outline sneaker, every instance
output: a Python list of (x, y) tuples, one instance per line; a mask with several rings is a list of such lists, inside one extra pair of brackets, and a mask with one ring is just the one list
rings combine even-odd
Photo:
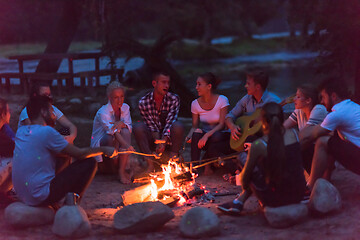
[(217, 206), (218, 209), (223, 212), (232, 215), (239, 215), (241, 212), (243, 208), (243, 204), (241, 203), (235, 203), (232, 201)]
[(80, 196), (76, 193), (72, 192), (68, 192), (65, 197), (65, 205), (71, 205), (69, 206), (76, 205), (78, 204), (80, 200)]

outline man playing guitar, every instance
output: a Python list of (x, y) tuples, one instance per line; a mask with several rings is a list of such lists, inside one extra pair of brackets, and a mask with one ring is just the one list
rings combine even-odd
[(246, 95), (238, 101), (235, 107), (226, 115), (225, 120), (227, 126), (231, 131), (231, 136), (234, 140), (238, 140), (241, 134), (241, 127), (235, 124), (235, 119), (243, 115), (249, 115), (253, 113), (257, 108), (262, 107), (265, 103), (272, 102), (280, 103), (280, 98), (266, 89), (269, 81), (269, 77), (268, 74), (261, 70), (249, 72), (246, 73), (246, 82), (245, 87), (247, 91), (247, 95)]

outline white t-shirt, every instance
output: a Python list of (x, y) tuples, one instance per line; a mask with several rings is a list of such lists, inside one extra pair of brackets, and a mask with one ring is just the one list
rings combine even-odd
[[(21, 112), (19, 117), (18, 128), (22, 126), (23, 126), (22, 121), (29, 118), (28, 116), (26, 106)], [(56, 115), (56, 120), (60, 120), (58, 119), (63, 116), (63, 113), (57, 108), (53, 105), (52, 105), (54, 112), (55, 117)]]
[(229, 103), (228, 98), (220, 94), (215, 105), (212, 110), (205, 110), (201, 108), (197, 99), (192, 102), (191, 107), (191, 112), (194, 114), (198, 114), (200, 119), (200, 122), (203, 126), (203, 130), (208, 131), (215, 127), (219, 122), (221, 109), (227, 106), (229, 106)]
[(300, 109), (295, 109), (293, 113), (289, 116), (289, 119), (298, 124), (299, 131), (300, 130), (302, 130), (307, 124), (310, 125), (317, 125), (321, 124), (324, 119), (327, 115), (328, 113), (324, 105), (318, 104), (316, 105), (315, 105), (311, 111), (309, 118), (310, 119), (307, 119), (306, 114)]
[(16, 133), (14, 154), (12, 164), (12, 179), (15, 190), (19, 199), (28, 205), (38, 205), (48, 197), (49, 191), (50, 183), (55, 176), (55, 168), (56, 162), (55, 155), (63, 150), (68, 144), (68, 143), (56, 130), (49, 126), (33, 125), (27, 125), (19, 128)]
[[(114, 111), (109, 101), (108, 104), (104, 105), (98, 110), (94, 119), (91, 140), (91, 147), (99, 147), (101, 139), (107, 134), (112, 135), (115, 133), (115, 129), (111, 131), (111, 129), (114, 125), (115, 119)], [(126, 125), (130, 132), (132, 131), (132, 124), (129, 104), (123, 103), (121, 110), (121, 115), (120, 120)], [(94, 158), (99, 162), (102, 162), (103, 160), (101, 155)]]
[(346, 99), (337, 104), (332, 107), (332, 112), (328, 114), (320, 126), (330, 131), (337, 130), (339, 135), (342, 139), (347, 140), (360, 148), (360, 105), (354, 102), (349, 99)]

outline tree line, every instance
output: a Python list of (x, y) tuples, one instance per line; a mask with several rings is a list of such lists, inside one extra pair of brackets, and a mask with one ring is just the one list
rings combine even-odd
[(160, 39), (165, 33), (174, 34), (179, 38), (190, 38), (199, 40), (204, 46), (208, 45), (212, 38), (229, 35), (236, 36), (240, 38), (250, 38), (257, 29), (281, 14), (285, 14), (291, 38), (295, 39), (295, 29), (301, 29), (301, 41), (295, 40), (298, 47), (320, 52), (320, 56), (316, 61), (319, 74), (331, 75), (344, 79), (351, 79), (355, 87), (355, 97), (359, 100), (360, 86), (360, 44), (360, 0), (348, 0), (344, 1), (334, 0), (231, 0), (220, 1), (216, 0), (106, 0), (79, 0), (75, 1), (67, 0), (52, 1), (32, 0), (0, 0), (0, 5), (2, 12), (0, 16), (0, 43), (41, 42), (45, 41), (49, 43), (46, 52), (66, 52), (72, 40), (94, 40), (103, 42), (103, 46), (119, 46), (119, 41), (123, 43), (123, 39), (132, 40), (141, 38)]

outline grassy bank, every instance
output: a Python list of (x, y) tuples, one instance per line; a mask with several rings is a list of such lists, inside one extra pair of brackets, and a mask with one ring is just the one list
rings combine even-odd
[[(13, 55), (37, 54), (42, 53), (43, 53), (46, 47), (46, 43), (45, 42), (43, 43), (30, 43), (14, 44), (10, 44), (0, 45), (0, 57), (6, 58)], [(87, 51), (101, 48), (101, 43), (99, 42), (89, 41), (87, 42), (73, 42), (70, 47), (69, 52), (74, 52)]]

